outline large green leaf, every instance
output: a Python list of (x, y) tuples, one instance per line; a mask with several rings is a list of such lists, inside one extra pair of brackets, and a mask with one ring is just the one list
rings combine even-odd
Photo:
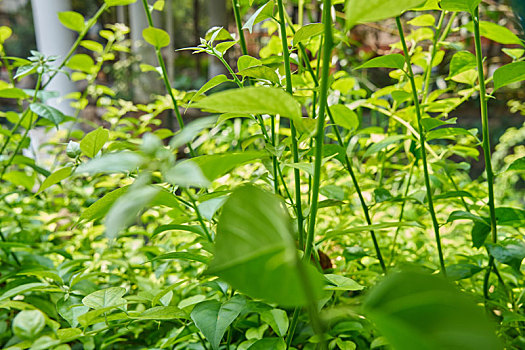
[(261, 317), (262, 321), (267, 322), (277, 335), (281, 337), (285, 336), (289, 326), (289, 320), (287, 314), (284, 310), (278, 309), (271, 309), (273, 310), (268, 310), (261, 313)]
[(167, 47), (170, 43), (170, 37), (168, 33), (161, 29), (152, 27), (148, 27), (143, 30), (142, 34), (146, 42), (147, 42), (157, 48)]
[(76, 174), (87, 173), (91, 175), (110, 173), (130, 172), (134, 170), (143, 163), (143, 158), (136, 153), (126, 151), (122, 152), (118, 152), (109, 154), (106, 154), (99, 158), (95, 158), (88, 162), (80, 165), (75, 172)]
[(212, 181), (224, 175), (240, 165), (259, 159), (266, 158), (267, 156), (266, 152), (256, 151), (246, 151), (248, 152), (218, 154), (201, 156), (192, 158), (192, 162), (194, 162), (201, 168), (202, 172), (206, 178)]
[(255, 24), (259, 23), (264, 20), (272, 17), (273, 16), (274, 8), (274, 0), (270, 0), (253, 13), (243, 26), (242, 29), (248, 29), (249, 32), (252, 33), (253, 27)]
[(494, 72), (494, 86), (495, 90), (496, 90), (507, 85), (525, 80), (525, 62), (517, 62), (508, 64), (501, 67)]
[(111, 207), (116, 200), (126, 192), (129, 188), (129, 186), (125, 186), (114, 190), (108, 193), (81, 212), (79, 220), (85, 220), (90, 221), (98, 219), (104, 217)]
[(388, 55), (380, 56), (372, 59), (354, 69), (375, 68), (384, 68), (399, 69), (403, 69), (405, 64), (405, 59), (403, 55), (399, 54), (390, 54)]
[(13, 320), (12, 325), (12, 330), (15, 335), (22, 339), (34, 339), (44, 329), (45, 325), (45, 318), (43, 313), (39, 310), (23, 310), (17, 314)]
[(447, 281), (439, 276), (433, 276), (417, 272), (402, 272), (392, 274), (388, 276), (369, 293), (364, 304), (364, 312), (375, 324), (380, 333), (385, 336), (394, 349), (413, 350), (434, 350), (451, 349), (474, 350), (492, 350), (503, 349), (496, 335), (494, 327), (488, 320), (483, 310), (479, 307), (466, 295), (461, 293)]
[(473, 14), (476, 8), (481, 2), (483, 0), (441, 0), (440, 7), (445, 10), (450, 11), (462, 11), (469, 12)]
[(374, 22), (398, 16), (408, 10), (425, 4), (426, 0), (347, 0), (346, 5), (346, 21), (347, 29), (359, 23), (363, 23)]
[(523, 157), (516, 160), (509, 166), (507, 170), (512, 171), (524, 171), (525, 169), (525, 157)]
[(65, 118), (64, 114), (56, 108), (44, 104), (38, 103), (32, 103), (30, 106), (30, 110), (39, 116), (52, 122), (57, 127)]
[(80, 143), (80, 148), (85, 155), (91, 158), (95, 157), (102, 148), (107, 141), (109, 137), (109, 131), (103, 128), (104, 127), (99, 127), (89, 133), (84, 137)]
[(301, 106), (291, 95), (280, 89), (271, 87), (249, 87), (241, 89), (233, 89), (213, 94), (193, 104), (193, 108), (199, 108), (208, 111), (222, 113), (241, 113), (279, 115), (298, 121), (302, 118)]
[(330, 106), (330, 110), (332, 113), (335, 124), (336, 124), (349, 130), (356, 130), (359, 126), (359, 119), (356, 113), (346, 106), (341, 104)]
[(146, 186), (136, 183), (128, 188), (128, 191), (116, 200), (107, 214), (105, 220), (106, 236), (111, 239), (116, 238), (119, 233), (133, 223), (136, 219), (138, 215), (147, 205), (151, 203), (160, 190), (160, 188), (153, 186)]
[(121, 287), (112, 287), (105, 289), (96, 291), (88, 295), (82, 299), (82, 303), (86, 306), (93, 309), (98, 309), (113, 308), (120, 307), (126, 304), (127, 302), (123, 297), (126, 293), (126, 289)]
[(83, 31), (85, 27), (84, 18), (81, 14), (73, 11), (64, 11), (66, 12), (62, 12), (58, 13), (58, 17), (61, 23), (67, 28), (77, 32), (81, 32)]
[[(215, 242), (215, 256), (210, 265), (209, 272), (219, 276), (232, 285), (232, 287), (255, 298), (259, 298), (285, 306), (298, 306), (307, 304), (307, 298), (303, 287), (307, 283), (311, 284), (312, 293), (318, 297), (320, 290), (320, 276), (311, 266), (299, 263), (292, 233), (292, 227), (290, 219), (280, 199), (275, 196), (252, 185), (245, 185), (236, 189), (223, 206), (217, 229), (217, 234)], [(299, 267), (305, 270), (306, 274), (299, 272)]]
[(295, 34), (293, 40), (293, 45), (295, 46), (304, 41), (306, 41), (311, 38), (321, 34), (324, 33), (324, 25), (321, 23), (312, 23), (304, 26), (299, 29)]
[[(519, 37), (507, 28), (496, 23), (485, 21), (480, 21), (480, 35), (498, 43), (510, 45), (523, 45), (523, 43)], [(470, 32), (474, 32), (474, 25), (471, 21), (466, 27)]]
[(495, 259), (501, 263), (506, 264), (510, 266), (516, 270), (519, 273), (522, 262), (525, 257), (525, 244), (522, 240), (508, 239), (498, 243), (487, 243), (486, 245), (489, 252)]
[(232, 299), (222, 304), (218, 301), (214, 300), (205, 301), (200, 303), (194, 307), (191, 313), (191, 317), (197, 327), (201, 331), (212, 346), (214, 350), (218, 350), (221, 341), (227, 329), (239, 315), (246, 305), (245, 299), (240, 296), (234, 296)]
[(38, 193), (39, 193), (52, 186), (58, 183), (71, 175), (72, 171), (72, 167), (64, 167), (54, 172), (47, 177), (41, 185), (38, 191)]
[(210, 185), (210, 181), (205, 177), (200, 167), (196, 163), (191, 160), (180, 162), (170, 169), (166, 171), (164, 175), (166, 179), (170, 184), (179, 186), (184, 187), (207, 187)]

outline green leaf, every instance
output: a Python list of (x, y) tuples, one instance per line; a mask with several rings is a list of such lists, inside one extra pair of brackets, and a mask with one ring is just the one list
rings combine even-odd
[(76, 170), (74, 174), (79, 174), (86, 173), (91, 175), (107, 173), (114, 173), (129, 172), (138, 168), (143, 162), (143, 158), (139, 155), (135, 153), (127, 151), (115, 153), (106, 154), (99, 158), (95, 158), (86, 163), (81, 164)]
[(131, 4), (136, 2), (138, 0), (104, 0), (104, 1), (108, 7), (115, 6), (123, 6)]
[(186, 160), (178, 163), (164, 174), (166, 181), (173, 185), (184, 187), (207, 187), (210, 185), (210, 181), (205, 177), (201, 169), (194, 161), (190, 160)]
[(447, 266), (447, 277), (450, 279), (455, 281), (458, 280), (469, 278), (483, 270), (484, 269), (476, 265), (463, 263), (461, 264), (455, 264)]
[(160, 255), (150, 260), (152, 263), (152, 261), (163, 260), (175, 260), (179, 259), (184, 260), (188, 260), (201, 262), (206, 264), (208, 263), (210, 259), (208, 257), (201, 255), (193, 253), (187, 252), (170, 252), (172, 253), (168, 253)]
[(386, 148), (391, 145), (403, 140), (407, 139), (407, 135), (392, 135), (376, 143), (369, 147), (363, 156), (363, 157), (367, 157), (380, 151)]
[(81, 14), (73, 11), (67, 11), (63, 12), (58, 12), (58, 17), (61, 23), (67, 28), (80, 33), (81, 32), (83, 31), (85, 27), (85, 23), (84, 18)]
[(523, 157), (516, 160), (509, 166), (507, 170), (512, 171), (524, 171), (525, 169), (525, 157)]
[(390, 54), (388, 55), (380, 56), (372, 59), (354, 69), (377, 68), (386, 68), (399, 69), (403, 69), (405, 64), (405, 59), (403, 55), (399, 54)]
[(103, 45), (95, 41), (91, 40), (82, 40), (80, 43), (81, 46), (87, 49), (96, 53), (101, 54), (103, 53), (104, 49)]
[(281, 338), (269, 337), (271, 338), (265, 338), (257, 340), (255, 343), (250, 346), (247, 350), (266, 350), (270, 349), (275, 350), (286, 350), (286, 345), (283, 339)]
[(55, 108), (44, 104), (38, 103), (32, 103), (30, 106), (30, 110), (41, 117), (50, 121), (57, 127), (65, 119), (65, 115), (62, 112)]
[(204, 232), (200, 226), (178, 225), (180, 224), (169, 224), (167, 225), (162, 225), (156, 228), (153, 233), (151, 237), (152, 238), (157, 235), (166, 231), (175, 230), (192, 232), (198, 235), (203, 236), (204, 236)]
[(194, 99), (213, 88), (227, 81), (231, 81), (224, 75), (222, 74), (216, 76), (211, 79), (205, 84), (193, 95), (191, 99), (188, 103), (188, 107), (190, 106)]
[(324, 33), (324, 25), (321, 23), (312, 23), (304, 26), (299, 29), (295, 34), (293, 40), (293, 45), (296, 46), (300, 43), (301, 43), (308, 40), (313, 37), (320, 35)]
[(347, 0), (346, 5), (346, 27), (350, 28), (359, 23), (364, 23), (380, 21), (389, 18), (397, 17), (406, 11), (424, 4), (426, 0)]
[(473, 245), (473, 247), (478, 248), (482, 247), (491, 231), (491, 228), (488, 221), (483, 223), (481, 222), (475, 221), (471, 233), (471, 237)]
[(265, 311), (260, 314), (262, 321), (266, 322), (274, 331), (280, 338), (285, 336), (289, 326), (289, 320), (287, 314), (284, 310), (278, 309), (273, 309)]
[(417, 17), (407, 22), (409, 24), (413, 26), (425, 27), (426, 26), (433, 26), (436, 24), (436, 20), (434, 16), (430, 14), (424, 14), (422, 15)]
[(241, 89), (233, 89), (213, 94), (199, 101), (192, 106), (198, 108), (208, 111), (223, 113), (239, 113), (280, 115), (299, 122), (302, 118), (301, 106), (291, 95), (280, 89), (271, 87), (249, 87)]
[[(484, 21), (480, 21), (480, 35), (488, 39), (502, 44), (511, 45), (519, 45), (524, 46), (522, 40), (515, 34), (507, 28), (498, 24), (492, 22)], [(475, 23), (471, 22), (466, 25), (466, 27), (470, 32), (474, 32), (474, 24)]]
[(279, 83), (279, 78), (276, 72), (272, 69), (266, 66), (262, 65), (252, 66), (239, 71), (237, 74), (244, 77), (248, 77), (265, 80), (269, 81), (275, 84)]
[(452, 58), (450, 63), (449, 74), (448, 78), (451, 79), (460, 74), (464, 72), (468, 71), (477, 67), (476, 58), (473, 54), (467, 51), (460, 51), (455, 54)]
[(324, 277), (330, 283), (325, 286), (325, 290), (351, 291), (359, 291), (364, 289), (365, 287), (356, 282), (352, 279), (340, 275), (332, 274), (325, 274)]
[[(298, 258), (292, 233), (292, 224), (289, 216), (279, 198), (252, 185), (245, 185), (236, 189), (223, 206), (217, 229), (214, 260), (210, 263), (209, 272), (218, 275), (236, 289), (254, 298), (259, 298), (285, 306), (294, 306), (305, 305), (307, 299), (303, 286), (303, 282), (310, 283), (311, 291), (317, 297), (320, 293), (320, 275), (309, 265), (299, 265)], [(298, 267), (306, 270), (307, 281), (302, 280), (306, 274), (298, 272)]]
[(496, 218), (498, 225), (508, 225), (512, 226), (514, 224), (519, 224), (525, 221), (525, 210), (517, 208), (505, 207), (497, 207), (495, 210)]
[(213, 116), (211, 117), (206, 117), (200, 118), (192, 122), (187, 125), (175, 135), (173, 137), (170, 142), (170, 147), (174, 148), (178, 148), (192, 141), (199, 133), (205, 129), (214, 126), (217, 120), (217, 117)]
[(388, 341), (394, 349), (413, 350), (432, 350), (451, 349), (474, 350), (494, 350), (503, 348), (495, 334), (494, 326), (487, 318), (484, 311), (472, 300), (465, 294), (461, 293), (447, 281), (439, 276), (434, 276), (416, 272), (402, 272), (389, 275), (369, 293), (363, 306), (366, 315), (375, 325), (377, 329)]
[(116, 200), (126, 192), (129, 188), (129, 186), (124, 186), (108, 193), (81, 212), (79, 220), (93, 221), (104, 217), (111, 207)]
[(480, 4), (482, 0), (441, 0), (440, 6), (443, 10), (452, 11), (463, 11), (468, 12), (472, 14), (474, 14), (476, 7)]
[(209, 180), (212, 181), (222, 176), (231, 171), (235, 168), (245, 163), (266, 158), (267, 158), (267, 153), (260, 151), (246, 151), (246, 152), (218, 154), (208, 155), (192, 158), (191, 162), (195, 162), (200, 168), (205, 177)]
[(10, 38), (12, 34), (12, 30), (10, 27), (6, 26), (0, 26), (0, 44), (3, 44), (6, 40)]
[(169, 34), (165, 31), (161, 29), (152, 27), (148, 27), (143, 30), (142, 34), (146, 42), (157, 48), (167, 47), (170, 43), (170, 38)]
[(505, 65), (501, 67), (494, 72), (494, 86), (495, 90), (496, 90), (507, 85), (525, 80), (525, 62), (516, 62)]
[(88, 295), (82, 299), (82, 304), (90, 308), (94, 309), (98, 309), (113, 308), (120, 307), (128, 303), (123, 297), (126, 293), (126, 289), (121, 287), (111, 287), (106, 289), (96, 291)]
[(32, 176), (27, 175), (25, 172), (21, 171), (10, 171), (3, 176), (4, 180), (6, 180), (17, 186), (20, 186), (24, 188), (29, 191), (31, 191), (33, 187), (35, 182), (35, 178)]
[(45, 318), (43, 313), (39, 310), (23, 310), (17, 314), (13, 320), (12, 327), (13, 333), (18, 337), (22, 339), (35, 339), (38, 335), (45, 327)]
[(246, 305), (246, 300), (242, 297), (237, 295), (222, 304), (215, 300), (204, 301), (195, 306), (191, 313), (191, 318), (197, 327), (211, 344), (213, 350), (217, 350), (225, 333), (228, 328), (239, 315)]
[(94, 130), (86, 135), (80, 142), (80, 148), (85, 155), (91, 158), (95, 157), (102, 148), (107, 141), (109, 137), (109, 131), (103, 128), (104, 127), (100, 127)]
[(333, 118), (336, 125), (340, 126), (352, 131), (358, 129), (359, 125), (359, 119), (356, 113), (346, 106), (341, 104), (330, 106), (330, 110), (332, 113)]
[(75, 327), (79, 324), (78, 317), (84, 314), (89, 311), (89, 307), (83, 305), (80, 299), (73, 295), (69, 295), (69, 296), (66, 300), (64, 297), (58, 300), (56, 307), (59, 314), (69, 323), (71, 327)]
[(525, 257), (525, 244), (522, 240), (508, 239), (504, 241), (497, 243), (487, 243), (486, 245), (489, 252), (495, 259), (501, 263), (506, 264), (512, 267), (515, 271), (519, 273), (522, 262)]
[(272, 17), (274, 12), (274, 0), (270, 0), (251, 15), (250, 17), (243, 26), (242, 29), (248, 29), (249, 33), (251, 34), (253, 30), (253, 26), (258, 23), (264, 20)]
[(142, 312), (130, 312), (128, 316), (132, 319), (145, 320), (167, 320), (179, 318), (183, 318), (187, 315), (178, 308), (174, 306), (158, 306), (146, 310)]
[(72, 171), (72, 167), (64, 167), (54, 172), (44, 180), (44, 181), (41, 185), (38, 191), (38, 193), (40, 193), (50, 187), (58, 183), (71, 175)]
[(450, 127), (446, 128), (443, 128), (432, 130), (427, 133), (427, 141), (430, 141), (435, 139), (452, 138), (456, 136), (461, 135), (473, 136), (472, 133), (465, 129), (457, 127)]
[(14, 88), (6, 88), (8, 89), (4, 89), (0, 90), (0, 98), (7, 98), (20, 99), (24, 99), (29, 97), (22, 89)]
[(130, 186), (129, 190), (115, 201), (115, 202), (107, 214), (105, 221), (106, 232), (106, 236), (111, 239), (116, 238), (119, 233), (134, 222), (135, 222), (138, 215), (146, 206), (152, 202), (155, 197), (159, 192), (160, 188), (152, 186), (143, 186), (139, 184)]
[(89, 55), (85, 54), (77, 54), (72, 57), (69, 60), (66, 65), (68, 68), (89, 74), (91, 73), (95, 66), (95, 64), (93, 60)]

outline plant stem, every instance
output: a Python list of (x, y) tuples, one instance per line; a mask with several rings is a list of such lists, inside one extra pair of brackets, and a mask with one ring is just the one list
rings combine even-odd
[[(278, 0), (279, 23), (280, 27), (282, 47), (283, 51), (284, 65), (286, 77), (286, 91), (291, 95), (293, 95), (292, 77), (290, 63), (290, 57), (286, 32), (286, 24), (284, 6), (282, 0)], [(294, 172), (295, 194), (295, 201), (297, 216), (297, 224), (300, 250), (304, 248), (304, 221), (302, 209), (301, 186), (300, 170), (294, 167), (293, 172)], [(298, 148), (297, 133), (295, 123), (290, 120), (293, 161), (297, 164), (300, 161)]]
[(418, 91), (416, 85), (411, 63), (411, 59), (408, 50), (402, 26), (400, 16), (396, 17), (396, 22), (404, 52), (407, 69), (406, 75), (410, 81), (418, 125), (420, 146), (421, 158), (423, 163), (424, 177), (427, 195), (428, 207), (431, 217), (437, 246), (440, 265), (442, 274), (446, 276), (446, 269), (444, 260), (438, 223), (434, 207), (428, 167), (427, 157), (425, 147), (426, 142), (425, 137), (425, 132), (421, 121), (422, 117)]
[[(354, 171), (349, 157), (345, 154), (344, 156), (346, 169), (350, 176), (360, 202), (367, 224), (372, 226), (372, 222), (368, 206), (365, 200), (358, 181)], [(381, 266), (383, 273), (386, 273), (387, 269), (379, 245), (375, 232), (372, 229), (370, 232), (376, 254)], [(319, 80), (307, 58), (305, 49), (303, 44), (299, 42), (299, 47), (305, 62), (306, 67), (309, 72), (316, 87), (319, 87)], [(340, 146), (346, 149), (345, 143), (338, 128), (333, 128), (336, 137)], [(332, 113), (328, 107), (327, 112), (330, 119), (331, 123), (335, 125)]]
[[(180, 112), (178, 106), (178, 104), (174, 95), (173, 90), (170, 83), (167, 70), (165, 64), (160, 48), (157, 47), (155, 48), (158, 61), (161, 67), (163, 80), (169, 95), (172, 101), (173, 107), (180, 130), (184, 128), (184, 123)], [(147, 17), (148, 23), (150, 27), (154, 27), (150, 9), (147, 0), (142, 0)], [(173, 130), (173, 121), (171, 115), (168, 121), (169, 129)], [(188, 143), (187, 145), (191, 155), (194, 157), (195, 153), (190, 144)]]
[[(494, 176), (491, 159), (490, 133), (489, 130), (488, 105), (485, 82), (483, 62), (483, 54), (482, 50), (479, 20), (479, 6), (472, 17), (474, 25), (474, 36), (476, 52), (476, 58), (480, 90), (480, 102), (482, 126), (482, 144), (486, 171), (488, 190), (488, 201), (490, 216), (490, 223), (493, 243), (497, 243), (497, 224), (495, 211), (494, 184)], [(489, 253), (489, 266), (484, 279), (484, 296), (488, 300), (488, 287), (490, 274), (495, 266), (494, 258)]]
[(247, 55), (247, 47), (245, 38), (244, 33), (242, 28), (242, 24), (240, 12), (240, 5), (239, 0), (232, 0), (232, 5), (234, 13), (237, 28), (239, 35), (240, 44), (243, 55)]
[(87, 23), (84, 29), (79, 34), (73, 45), (69, 51), (64, 59), (53, 74), (49, 78), (46, 82), (42, 87), (43, 91), (48, 85), (65, 65), (67, 64), (69, 60), (73, 55), (83, 39), (91, 28), (98, 20), (98, 19), (102, 14), (109, 6), (104, 2), (102, 6), (98, 10), (95, 14)]
[(446, 13), (445, 11), (442, 11), (434, 34), (433, 43), (431, 48), (431, 52), (428, 60), (426, 69), (425, 74), (422, 103), (426, 103), (429, 91), (430, 80), (431, 76), (434, 59), (436, 55), (441, 33), (442, 27)]
[[(328, 85), (331, 58), (333, 46), (333, 40), (331, 10), (331, 0), (323, 0), (323, 8), (324, 40), (322, 56), (323, 61), (319, 99), (319, 111), (316, 135), (314, 172), (312, 188), (312, 196), (310, 210), (310, 215), (306, 241), (305, 251), (303, 259), (308, 264), (312, 254), (316, 220), (319, 198), (319, 192), (324, 141), (325, 115), (327, 109)], [(287, 336), (286, 343), (288, 349), (292, 341), (298, 320), (299, 308), (295, 308), (294, 315)], [(317, 310), (317, 305), (309, 305), (311, 322), (317, 323), (316, 317), (318, 317)], [(318, 325), (314, 324), (314, 328), (320, 327), (315, 331), (320, 333), (322, 338), (322, 323)], [(306, 291), (308, 296), (312, 291)], [(300, 267), (300, 274), (304, 273)], [(324, 341), (321, 346), (325, 346)]]
[[(21, 139), (18, 143), (13, 153), (6, 164), (4, 165), (0, 174), (0, 180), (2, 179), (7, 169), (12, 163), (19, 151), (29, 132), (32, 128), (33, 122), (33, 115), (30, 111), (28, 106), (27, 110), (20, 119), (19, 126), (21, 123), (23, 118), (28, 114), (30, 115), (30, 120), (28, 126), (23, 134)], [(39, 72), (38, 76), (32, 101), (33, 104), (36, 100), (38, 91), (40, 91), (42, 80), (42, 74)], [(2, 149), (2, 153), (7, 143), (7, 141)]]

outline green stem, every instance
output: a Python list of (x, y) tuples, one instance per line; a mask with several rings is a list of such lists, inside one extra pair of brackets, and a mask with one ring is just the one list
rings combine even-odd
[(444, 260), (438, 223), (434, 207), (428, 167), (427, 156), (425, 148), (426, 141), (424, 129), (421, 121), (422, 117), (420, 102), (418, 93), (412, 68), (411, 59), (408, 50), (401, 22), (400, 17), (396, 17), (396, 22), (404, 52), (407, 69), (406, 75), (410, 81), (418, 125), (420, 146), (421, 158), (423, 163), (424, 177), (427, 195), (428, 207), (431, 217), (437, 246), (440, 265), (442, 274), (446, 276), (446, 269)]
[(436, 55), (439, 41), (441, 33), (442, 27), (446, 13), (445, 11), (442, 11), (434, 34), (433, 43), (431, 47), (431, 52), (429, 58), (427, 62), (427, 68), (426, 66), (424, 85), (422, 103), (426, 103), (429, 91), (430, 81), (434, 59)]
[[(360, 202), (361, 207), (368, 225), (372, 225), (372, 222), (368, 206), (365, 200), (358, 181), (354, 171), (349, 156), (344, 154), (346, 169), (350, 176)], [(377, 258), (380, 263), (383, 273), (386, 273), (387, 268), (386, 267), (375, 232), (372, 229), (370, 232)], [(300, 42), (299, 48), (304, 58), (305, 64), (317, 88), (319, 85), (319, 80), (307, 58), (304, 46)], [(336, 137), (340, 146), (346, 149), (345, 143), (338, 128), (333, 128)], [(330, 109), (327, 109), (328, 114), (331, 123), (335, 125), (334, 119)]]
[[(6, 164), (4, 165), (0, 174), (0, 180), (2, 179), (7, 169), (12, 163), (14, 159), (18, 153), (27, 136), (29, 132), (32, 128), (33, 122), (33, 114), (29, 112), (30, 120), (28, 126), (25, 131), (21, 139), (18, 143), (13, 153)], [(32, 101), (33, 104), (37, 98), (37, 94), (41, 87), (42, 79), (42, 75), (41, 72), (38, 76)], [(24, 113), (20, 120), (20, 124), (22, 120), (29, 113)], [(5, 142), (3, 149), (4, 149), (8, 142)], [(29, 111), (29, 106), (26, 110)]]
[(244, 33), (242, 28), (242, 24), (240, 12), (240, 5), (239, 0), (232, 0), (232, 5), (234, 13), (237, 28), (239, 35), (241, 50), (243, 54), (244, 55), (248, 55), (247, 51), (247, 47), (245, 38)]
[(44, 90), (59, 72), (68, 62), (73, 55), (83, 39), (87, 34), (90, 29), (95, 25), (99, 18), (102, 14), (109, 6), (105, 3), (100, 7), (96, 13), (87, 23), (85, 27), (79, 34), (76, 40), (64, 59), (54, 73), (53, 73), (42, 87), (42, 90)]
[[(173, 105), (173, 107), (180, 130), (184, 128), (184, 123), (180, 112), (178, 106), (178, 104), (174, 95), (173, 90), (170, 83), (167, 70), (165, 64), (160, 48), (158, 47), (155, 48), (158, 61), (161, 67), (163, 80)], [(150, 9), (147, 0), (142, 0), (143, 4), (146, 14), (149, 26), (154, 27)], [(188, 143), (188, 147), (193, 158), (196, 155), (190, 144)], [(173, 130), (173, 120), (169, 117), (168, 123), (171, 130)]]
[[(416, 162), (414, 161), (411, 166), (409, 172), (405, 189), (403, 196), (403, 200), (400, 211), (398, 222), (402, 221), (404, 216), (404, 212), (407, 201), (408, 192), (410, 188), (410, 184), (412, 180), (413, 172)], [(396, 253), (397, 238), (398, 238), (401, 228), (402, 227), (398, 227), (396, 230), (392, 243), (391, 253), (389, 265), (391, 265), (394, 260)]]
[[(490, 217), (490, 223), (493, 243), (497, 243), (497, 224), (495, 211), (494, 184), (494, 176), (491, 159), (491, 151), (488, 112), (488, 105), (485, 82), (480, 30), (479, 19), (479, 6), (472, 17), (474, 25), (474, 36), (476, 52), (476, 58), (479, 81), (481, 117), (482, 123), (482, 144), (486, 171), (488, 190), (488, 201)], [(489, 253), (489, 262), (487, 271), (484, 280), (484, 293), (485, 299), (488, 299), (488, 286), (491, 272), (495, 267), (495, 262), (493, 257)]]
[[(286, 77), (286, 91), (291, 95), (293, 95), (292, 77), (290, 63), (290, 56), (286, 32), (286, 24), (284, 6), (282, 0), (278, 0), (279, 23), (280, 27), (282, 47), (283, 51), (284, 65)], [(294, 167), (295, 201), (297, 216), (297, 224), (300, 250), (304, 248), (304, 221), (302, 209), (301, 186), (300, 170)], [(293, 160), (296, 164), (300, 162), (298, 148), (297, 133), (294, 121), (290, 121), (292, 148)]]
[[(319, 99), (319, 111), (316, 135), (314, 172), (312, 188), (312, 196), (310, 210), (310, 215), (305, 248), (303, 259), (308, 264), (312, 254), (316, 220), (319, 198), (319, 192), (324, 141), (325, 115), (327, 109), (328, 85), (331, 58), (333, 46), (333, 40), (331, 10), (331, 0), (323, 0), (323, 18), (324, 30), (323, 61)], [(309, 306), (310, 318), (313, 323), (314, 329), (323, 336), (322, 324), (318, 320), (317, 306), (315, 302)], [(294, 309), (294, 315), (286, 341), (288, 348), (292, 341), (297, 324), (299, 308)], [(312, 291), (306, 290), (307, 296)], [(305, 275), (304, 283), (308, 282)], [(327, 346), (322, 342), (321, 347)], [(304, 273), (300, 267), (300, 273)]]

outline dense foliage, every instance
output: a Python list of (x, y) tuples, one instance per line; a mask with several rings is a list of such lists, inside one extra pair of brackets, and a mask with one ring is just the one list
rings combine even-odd
[[(524, 283), (522, 261), (525, 257), (524, 127), (505, 130), (497, 144), (492, 143), (488, 105), (525, 81), (524, 43), (516, 34), (486, 17), (482, 0), (323, 0), (321, 23), (294, 24), (282, 1), (232, 1), (237, 30), (231, 34), (224, 28), (211, 28), (198, 46), (186, 50), (209, 55), (223, 63), (229, 74), (213, 77), (198, 92), (172, 90), (161, 50), (171, 42), (168, 33), (155, 27), (150, 13), (163, 10), (163, 2), (143, 3), (150, 25), (143, 33), (144, 40), (155, 48), (160, 67), (141, 65), (142, 71), (155, 71), (168, 92), (143, 105), (117, 98), (118, 91), (97, 83), (97, 74), (127, 48), (128, 28), (121, 24), (109, 25), (98, 33), (105, 44), (84, 39), (104, 11), (134, 0), (106, 0), (94, 17), (87, 19), (75, 12), (58, 13), (61, 22), (79, 35), (68, 57), (46, 57), (34, 50), (29, 58), (15, 58), (0, 49), (8, 81), (0, 81), (0, 98), (16, 101), (16, 111), (2, 112), (3, 123), (0, 135), (0, 240), (0, 343), (4, 349), (365, 349), (525, 349)], [(361, 62), (350, 33), (356, 24), (383, 21), (398, 37), (388, 53)], [(76, 113), (69, 117), (45, 102), (54, 94), (43, 89), (60, 73), (88, 87), (69, 96)], [(503, 45), (501, 67), (494, 72), (484, 69), (483, 43), (490, 40)], [(270, 37), (256, 57), (248, 55), (245, 37), (262, 22)], [(457, 110), (468, 102), (478, 107), (481, 129), (463, 129)], [(30, 130), (45, 127), (53, 136), (39, 151), (42, 162), (31, 157)], [(78, 119), (90, 103), (103, 112), (99, 124)], [(36, 87), (30, 90), (17, 88), (16, 82), (27, 76), (35, 77)], [(187, 122), (183, 113), (191, 107), (210, 114)], [(479, 158), (484, 162), (484, 174), (474, 177), (469, 165)], [(387, 73), (382, 87), (372, 85), (366, 75)], [(162, 127), (162, 115), (180, 124), (177, 132)], [(508, 108), (525, 115), (525, 104), (513, 99)], [(0, 27), (0, 45), (10, 38), (11, 29)], [(243, 55), (232, 65), (227, 52), (240, 49)], [(80, 45), (91, 53), (76, 53)], [(300, 14), (306, 4), (299, 0)]]

